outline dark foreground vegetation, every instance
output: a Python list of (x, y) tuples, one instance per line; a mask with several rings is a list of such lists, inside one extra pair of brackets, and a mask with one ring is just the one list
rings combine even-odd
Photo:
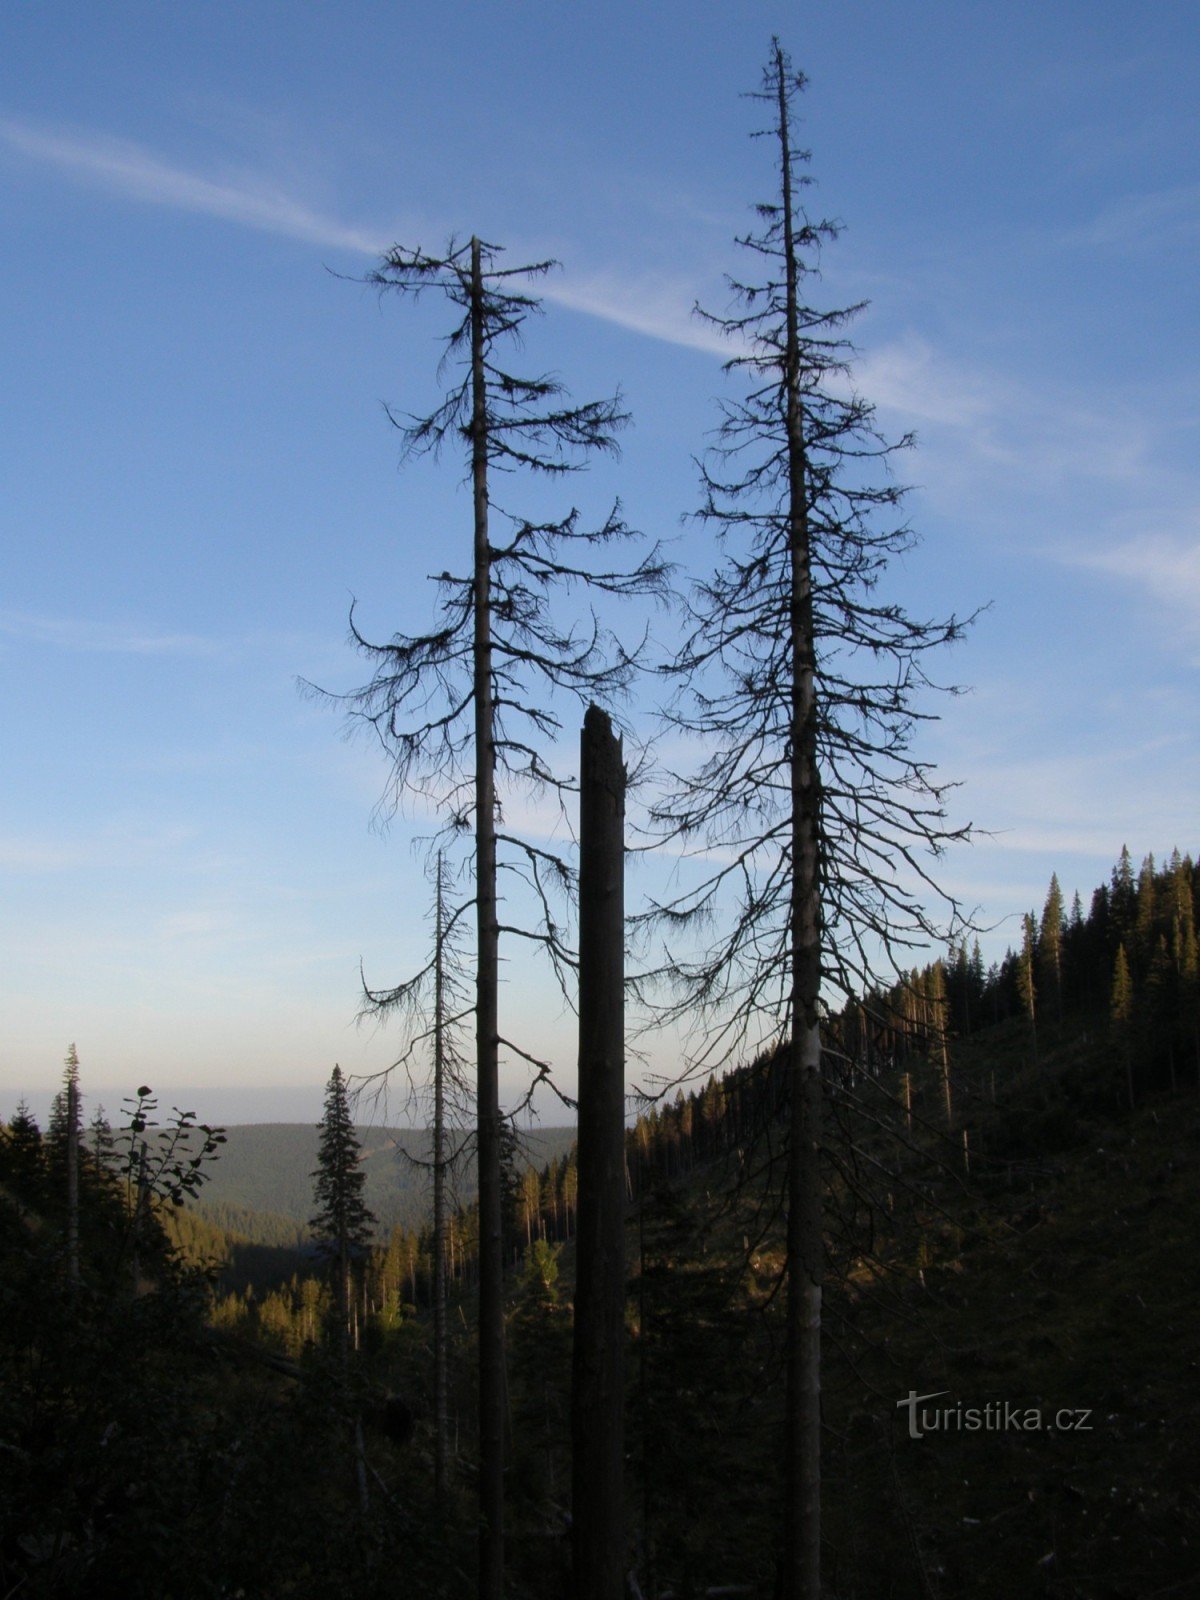
[[(1084, 916), (1050, 895), (1010, 959), (986, 973), (962, 951), (829, 1022), (825, 1586), (841, 1597), (1053, 1596), (1127, 1600), (1194, 1594), (1200, 1531), (1200, 1290), (1193, 1258), (1200, 1225), (1200, 1109), (1193, 864), (1185, 859), (1133, 873), (1126, 855)], [(449, 1472), (440, 1504), (435, 1496), (429, 1237), (396, 1230), (355, 1258), (341, 1311), (335, 1259), (267, 1292), (228, 1289), (187, 1206), (221, 1135), (186, 1125), (143, 1160), (153, 1103), (142, 1095), (125, 1131), (81, 1130), (73, 1206), (66, 1100), (44, 1137), (20, 1111), (0, 1139), (0, 1588), (2, 1596), (469, 1595), (475, 1586), (473, 1210), (457, 1214), (448, 1371)], [(773, 1594), (777, 1560), (784, 1233), (779, 1200), (787, 1077), (767, 1058), (647, 1113), (628, 1134), (628, 1564), (642, 1595)], [(515, 1597), (569, 1594), (570, 1395), (573, 1271), (572, 1163), (511, 1169), (507, 1202), (507, 1392), (511, 1445), (509, 1589)]]

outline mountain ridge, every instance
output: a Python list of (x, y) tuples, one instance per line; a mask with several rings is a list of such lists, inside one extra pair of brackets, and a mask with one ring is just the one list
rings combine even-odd
[[(205, 1165), (207, 1177), (196, 1208), (200, 1216), (216, 1221), (218, 1212), (260, 1213), (306, 1227), (313, 1210), (312, 1176), (317, 1164), (319, 1128), (310, 1123), (259, 1122), (227, 1126), (219, 1159)], [(367, 1174), (366, 1200), (383, 1231), (394, 1227), (419, 1228), (428, 1220), (431, 1184), (428, 1167), (431, 1151), (431, 1132), (426, 1129), (369, 1124), (355, 1128), (361, 1147), (360, 1160)], [(576, 1140), (575, 1126), (522, 1129), (518, 1138), (527, 1164), (539, 1168), (565, 1155)], [(456, 1203), (468, 1204), (475, 1195), (474, 1163), (466, 1152), (454, 1186)], [(469, 1138), (471, 1130), (456, 1130), (459, 1138)]]

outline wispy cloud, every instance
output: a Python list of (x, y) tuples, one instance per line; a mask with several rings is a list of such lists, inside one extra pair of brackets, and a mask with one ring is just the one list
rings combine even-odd
[(0, 139), (12, 150), (34, 162), (58, 168), (75, 179), (136, 200), (225, 219), (257, 230), (373, 257), (387, 248), (390, 240), (380, 233), (326, 216), (263, 178), (242, 175), (214, 178), (173, 165), (137, 143), (108, 135), (41, 128), (11, 119), (0, 120)]
[[(15, 874), (48, 874), (95, 871), (105, 872), (130, 871), (146, 865), (156, 866), (165, 860), (178, 867), (186, 851), (195, 856), (195, 829), (180, 825), (148, 823), (119, 819), (91, 833), (55, 837), (13, 834), (0, 837), (0, 868)], [(211, 857), (201, 857), (204, 866), (211, 864)]]
[(228, 653), (229, 643), (189, 633), (159, 633), (88, 620), (46, 616), (3, 610), (0, 614), (0, 634), (33, 643), (50, 645), (59, 650), (158, 656), (218, 657)]
[(1065, 231), (1060, 237), (1064, 245), (1146, 251), (1196, 240), (1200, 235), (1200, 185), (1188, 184), (1150, 192), (1123, 196), (1103, 208), (1090, 222)]
[(86, 859), (86, 852), (77, 843), (15, 836), (0, 837), (0, 870), (16, 873), (54, 873), (68, 870), (77, 866)]
[[(264, 176), (242, 173), (215, 177), (175, 165), (140, 144), (106, 134), (39, 127), (11, 119), (0, 119), (0, 141), (31, 162), (55, 168), (77, 181), (130, 199), (217, 218), (268, 233), (376, 259), (389, 248), (396, 235), (378, 227), (348, 222), (326, 214)], [(727, 341), (690, 314), (699, 286), (663, 275), (630, 276), (600, 272), (569, 279), (551, 278), (539, 287), (545, 300), (661, 341), (727, 357), (732, 351)]]
[(874, 403), (897, 411), (915, 423), (931, 423), (972, 429), (984, 439), (1002, 407), (1002, 394), (995, 382), (987, 382), (979, 375), (962, 371), (941, 357), (927, 341), (912, 335), (881, 346), (855, 364), (854, 379)]
[(952, 478), (955, 459), (978, 494), (978, 468), (998, 470), (1025, 487), (1059, 487), (1064, 478), (1074, 475), (1120, 483), (1139, 483), (1146, 468), (1148, 449), (1146, 420), (1119, 403), (1098, 409), (1060, 384), (1034, 384), (953, 359), (919, 336), (909, 335), (878, 347), (854, 366), (854, 382), (870, 400), (920, 432), (922, 445), (930, 444), (941, 475)]
[[(1189, 848), (1193, 831), (1197, 764), (1193, 740), (1164, 726), (1169, 719), (1165, 709), (1140, 702), (1126, 722), (1112, 721), (1109, 739), (1099, 742), (1091, 735), (1084, 746), (1041, 756), (1022, 754), (1022, 743), (1030, 738), (1030, 727), (1016, 714), (991, 720), (991, 735), (982, 723), (963, 730), (957, 743), (951, 739), (942, 759), (944, 770), (969, 772), (969, 781), (953, 804), (954, 811), (969, 814), (987, 830), (968, 857), (986, 871), (1020, 871), (1020, 857), (1093, 861), (1089, 871), (1106, 873), (1124, 841), (1134, 850)], [(1113, 763), (1112, 749), (1122, 749), (1122, 761)], [(986, 903), (996, 908), (1004, 902), (994, 897)]]
[(1101, 549), (1077, 548), (1063, 553), (1063, 558), (1071, 564), (1109, 574), (1135, 586), (1152, 599), (1178, 615), (1194, 634), (1200, 633), (1200, 534), (1147, 533)]
[(737, 347), (718, 330), (691, 313), (697, 296), (697, 287), (682, 279), (647, 274), (639, 277), (599, 272), (560, 280), (548, 279), (539, 289), (546, 300), (667, 343), (727, 358), (737, 353)]
[[(951, 360), (923, 339), (910, 335), (876, 348), (855, 366), (854, 383), (906, 426), (918, 426), (929, 449), (922, 462), (950, 487), (982, 465), (1046, 484), (1076, 472), (1113, 481), (1137, 482), (1146, 467), (1146, 429), (1128, 407), (1096, 408), (1074, 397)], [(211, 174), (184, 168), (140, 144), (103, 133), (40, 126), (12, 119), (0, 119), (0, 143), (25, 160), (55, 168), (79, 182), (139, 201), (215, 217), (252, 229), (377, 259), (397, 236), (377, 225), (345, 221), (308, 203), (286, 184), (254, 172)], [(712, 284), (674, 271), (632, 272), (622, 267), (553, 275), (538, 287), (548, 302), (659, 341), (728, 360), (738, 347), (692, 313), (694, 303), (710, 294)], [(1148, 229), (1200, 230), (1200, 188), (1191, 186), (1119, 201), (1084, 230), (1092, 243), (1136, 238)]]

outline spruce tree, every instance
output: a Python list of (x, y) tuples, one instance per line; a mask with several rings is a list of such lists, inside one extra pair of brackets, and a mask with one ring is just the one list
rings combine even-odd
[(114, 1140), (111, 1125), (106, 1115), (103, 1105), (99, 1105), (88, 1127), (88, 1150), (95, 1170), (99, 1172), (105, 1169), (114, 1149)]
[(1128, 943), (1134, 928), (1137, 893), (1130, 853), (1127, 846), (1123, 844), (1117, 864), (1112, 871), (1107, 898), (1109, 934), (1113, 951), (1119, 943)]
[[(465, 1032), (472, 1010), (464, 943), (469, 904), (455, 899), (453, 876), (445, 849), (438, 849), (429, 867), (434, 891), (432, 913), (432, 955), (425, 967), (394, 989), (374, 990), (364, 983), (364, 1014), (386, 1019), (399, 1016), (406, 1034), (396, 1060), (381, 1075), (384, 1085), (396, 1070), (404, 1070), (414, 1088), (409, 1110), (430, 1118), (433, 1203), (432, 1232), (432, 1288), (434, 1339), (435, 1500), (440, 1518), (444, 1513), (449, 1450), (447, 1278), (450, 1179), (468, 1153), (469, 1090)], [(427, 1050), (431, 1060), (431, 1081), (423, 1101), (416, 1086), (417, 1058)]]
[(1183, 1039), (1193, 1045), (1198, 1085), (1200, 1085), (1200, 954), (1194, 922), (1190, 917), (1177, 919), (1176, 925), (1175, 956), (1179, 980), (1179, 1023)]
[(1144, 1018), (1143, 1037), (1152, 1057), (1156, 1057), (1164, 1047), (1167, 1053), (1170, 1085), (1173, 1092), (1177, 1086), (1175, 1055), (1176, 1016), (1179, 986), (1177, 969), (1165, 934), (1160, 934), (1150, 959), (1144, 989)]
[(1114, 1035), (1120, 1049), (1125, 1069), (1127, 1096), (1130, 1109), (1134, 1109), (1135, 1101), (1132, 1067), (1132, 1036), (1134, 1009), (1134, 993), (1131, 972), (1124, 942), (1118, 946), (1114, 967), (1110, 996), (1109, 1012)]
[(958, 941), (951, 939), (949, 946), (950, 965), (947, 975), (951, 1008), (951, 1019), (956, 1030), (962, 1035), (968, 1035), (972, 1030), (973, 1003), (970, 963), (965, 937)]
[(776, 40), (756, 98), (767, 110), (777, 186), (754, 231), (738, 241), (755, 265), (749, 282), (731, 281), (738, 308), (706, 320), (730, 337), (740, 396), (725, 406), (718, 448), (703, 468), (700, 520), (718, 533), (723, 562), (691, 595), (688, 632), (672, 666), (684, 687), (672, 715), (677, 731), (710, 756), (697, 773), (681, 773), (655, 817), (673, 841), (715, 846), (703, 880), (658, 909), (676, 945), (656, 975), (676, 986), (668, 1014), (710, 1024), (695, 1070), (776, 1044), (786, 1058), (790, 1097), (784, 1530), (780, 1591), (785, 1600), (815, 1600), (820, 1591), (820, 1348), (824, 1267), (822, 1157), (822, 1004), (832, 990), (856, 996), (868, 988), (876, 960), (898, 973), (907, 952), (943, 935), (927, 905), (936, 894), (929, 858), (965, 832), (947, 822), (944, 790), (910, 748), (916, 727), (927, 718), (927, 653), (961, 635), (962, 622), (917, 619), (878, 592), (889, 561), (914, 543), (898, 509), (904, 493), (888, 471), (894, 450), (876, 431), (871, 406), (845, 381), (852, 350), (844, 331), (859, 307), (819, 310), (805, 292), (839, 226), (806, 213), (807, 157), (793, 138), (795, 102), (805, 83)]
[(928, 969), (925, 988), (929, 1012), (929, 1052), (936, 1059), (942, 1092), (947, 1128), (952, 1129), (954, 1125), (953, 1096), (950, 1066), (949, 1037), (950, 1031), (949, 1008), (943, 963), (939, 960)]
[(974, 1027), (982, 1027), (982, 1010), (986, 986), (986, 976), (981, 948), (977, 936), (973, 942), (970, 964), (970, 978), (972, 1002), (972, 1014), (975, 1019)]
[(1115, 960), (1111, 987), (1109, 1012), (1111, 1020), (1116, 1024), (1127, 1023), (1132, 1019), (1133, 1009), (1133, 989), (1130, 968), (1123, 941), (1118, 948)]
[(559, 479), (581, 468), (595, 451), (612, 453), (627, 418), (618, 397), (574, 404), (553, 375), (515, 371), (507, 355), (541, 307), (530, 287), (556, 264), (548, 261), (507, 268), (499, 248), (474, 237), (437, 255), (396, 246), (369, 281), (412, 300), (432, 292), (452, 307), (440, 404), (424, 417), (395, 418), (410, 457), (462, 446), (471, 492), (470, 533), (459, 568), (434, 577), (440, 598), (432, 630), (374, 645), (351, 623), (355, 641), (376, 667), (371, 683), (343, 698), (353, 715), (378, 735), (393, 765), (389, 796), (398, 805), (411, 794), (437, 797), (449, 836), (474, 835), (476, 1138), (479, 1204), (480, 1600), (500, 1600), (503, 1588), (505, 1438), (503, 1117), (499, 1089), (500, 1054), (506, 1049), (543, 1080), (550, 1072), (501, 1023), (498, 873), (526, 886), (536, 908), (529, 923), (506, 919), (505, 934), (542, 948), (567, 994), (574, 964), (551, 893), (573, 883), (568, 863), (504, 828), (502, 802), (511, 786), (563, 799), (572, 783), (551, 767), (546, 750), (561, 726), (559, 701), (610, 704), (631, 682), (634, 659), (589, 611), (572, 625), (558, 607), (567, 592), (618, 598), (662, 593), (666, 569), (655, 552), (627, 568), (610, 557), (634, 536), (616, 507), (589, 529), (575, 507), (558, 519), (529, 518), (492, 504), (493, 484), (502, 473)]
[(52, 1099), (49, 1129), (50, 1180), (53, 1187), (60, 1187), (60, 1202), (65, 1204), (65, 1262), (68, 1281), (75, 1285), (79, 1279), (79, 1153), (82, 1140), (82, 1100), (79, 1084), (80, 1061), (73, 1041), (64, 1062), (63, 1087)]
[(1062, 944), (1062, 956), (1064, 975), (1064, 996), (1076, 1008), (1087, 1004), (1091, 977), (1088, 961), (1088, 948), (1090, 932), (1084, 918), (1080, 893), (1077, 889), (1073, 896), (1070, 918), (1064, 930)]
[(38, 1209), (42, 1204), (46, 1165), (44, 1145), (38, 1124), (23, 1096), (9, 1125), (0, 1132), (0, 1170), (15, 1195), (19, 1208)]
[(1155, 863), (1152, 852), (1144, 858), (1139, 872), (1136, 899), (1134, 938), (1140, 969), (1144, 973), (1149, 965), (1154, 945), (1154, 932), (1156, 901)]
[(350, 1294), (353, 1271), (368, 1251), (376, 1221), (365, 1200), (365, 1173), (360, 1164), (360, 1146), (350, 1113), (346, 1084), (339, 1066), (335, 1065), (326, 1089), (324, 1112), (319, 1128), (318, 1168), (313, 1171), (315, 1211), (310, 1221), (319, 1252), (328, 1263), (333, 1273), (339, 1342), (346, 1346), (350, 1319)]
[(1036, 980), (1037, 956), (1037, 921), (1032, 913), (1026, 913), (1022, 920), (1022, 946), (1016, 962), (1016, 975), (1017, 989), (1022, 1009), (1030, 1028), (1033, 1058), (1036, 1065), (1039, 1059), (1037, 1029), (1037, 984)]
[(1042, 915), (1038, 939), (1038, 968), (1043, 995), (1053, 996), (1056, 1018), (1061, 1023), (1062, 1017), (1064, 902), (1056, 873), (1052, 875)]
[[(82, 1136), (82, 1098), (79, 1087), (80, 1064), (76, 1046), (73, 1042), (63, 1063), (63, 1087), (52, 1097), (47, 1135), (53, 1153), (60, 1166), (65, 1166), (67, 1141), (73, 1130), (76, 1140)], [(74, 1124), (71, 1112), (72, 1096), (74, 1107)]]

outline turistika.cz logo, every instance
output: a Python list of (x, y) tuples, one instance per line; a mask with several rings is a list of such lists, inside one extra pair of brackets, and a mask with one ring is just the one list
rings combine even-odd
[(896, 1402), (898, 1409), (908, 1408), (908, 1429), (910, 1438), (917, 1439), (931, 1433), (1006, 1431), (1050, 1432), (1090, 1431), (1092, 1408), (1062, 1408), (1050, 1413), (1039, 1407), (1030, 1407), (1008, 1401), (991, 1401), (981, 1406), (968, 1406), (959, 1401), (945, 1407), (931, 1406), (930, 1402), (944, 1398), (950, 1391), (940, 1391), (923, 1394), (910, 1390), (907, 1398)]

